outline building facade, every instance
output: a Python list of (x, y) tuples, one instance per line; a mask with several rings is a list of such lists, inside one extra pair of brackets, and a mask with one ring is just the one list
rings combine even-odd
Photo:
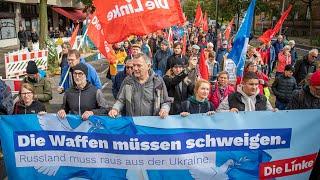
[[(0, 2), (0, 47), (13, 46), (18, 44), (17, 34), (21, 25), (27, 32), (31, 32), (32, 28), (39, 32), (39, 0), (5, 0)], [(53, 10), (52, 7), (67, 8), (78, 8), (80, 4), (73, 0), (47, 0), (48, 10), (48, 28), (51, 27), (55, 28), (56, 27), (62, 28), (70, 25), (71, 23), (70, 19)]]

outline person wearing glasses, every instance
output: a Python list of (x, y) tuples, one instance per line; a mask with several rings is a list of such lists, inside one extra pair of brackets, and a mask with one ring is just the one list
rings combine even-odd
[(75, 85), (72, 87), (66, 90), (63, 99), (63, 103), (60, 109), (57, 114), (59, 118), (64, 119), (67, 113), (74, 114), (81, 116), (83, 120), (88, 120), (89, 117), (93, 115), (102, 115), (107, 114), (107, 103), (101, 90), (94, 86), (87, 80), (88, 72), (88, 67), (84, 64), (80, 63), (72, 68), (72, 74)]
[[(88, 70), (87, 80), (94, 86), (99, 89), (103, 88), (102, 87), (100, 79), (96, 70), (93, 66), (85, 62), (84, 59), (81, 58), (80, 55), (79, 51), (75, 49), (69, 49), (68, 52), (67, 61), (68, 59), (68, 66), (65, 66), (62, 71), (61, 77), (58, 90), (59, 93), (63, 93), (64, 91), (65, 90), (75, 85), (74, 82), (74, 81), (72, 74), (72, 68), (79, 64), (82, 63), (87, 66)], [(65, 78), (66, 75), (66, 80)]]
[(39, 101), (35, 99), (35, 91), (34, 87), (30, 84), (27, 83), (23, 83), (21, 86), (19, 93), (20, 100), (15, 103), (14, 108), (13, 114), (42, 114), (46, 112), (46, 108), (45, 108), (44, 104)]
[(315, 72), (317, 68), (317, 64), (315, 60), (317, 59), (319, 53), (317, 49), (313, 49), (309, 51), (308, 55), (304, 56), (302, 60), (298, 60), (295, 65), (295, 69), (294, 76), (296, 79), (298, 85), (306, 78), (309, 73), (313, 73)]
[(132, 60), (127, 60), (125, 63), (125, 67), (123, 71), (118, 72), (114, 79), (112, 87), (112, 93), (114, 98), (116, 99), (122, 83), (124, 79), (128, 76), (131, 76), (133, 72), (133, 64)]
[(39, 72), (38, 68), (35, 61), (29, 61), (27, 66), (26, 71), (27, 75), (25, 77), (22, 82), (25, 83), (27, 83), (33, 86), (34, 92), (34, 98), (38, 100), (43, 103), (49, 103), (49, 102), (52, 98), (52, 90), (50, 81), (46, 78), (45, 77), (41, 78)]

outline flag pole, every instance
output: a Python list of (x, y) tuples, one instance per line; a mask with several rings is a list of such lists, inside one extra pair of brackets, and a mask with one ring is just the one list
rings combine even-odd
[[(88, 31), (88, 26), (83, 36), (80, 41), (79, 46), (78, 45), (77, 49), (78, 51), (81, 47), (86, 36)], [(65, 82), (67, 77), (70, 70), (70, 66), (69, 66), (67, 71), (60, 86), (58, 87), (63, 88), (63, 86)]]

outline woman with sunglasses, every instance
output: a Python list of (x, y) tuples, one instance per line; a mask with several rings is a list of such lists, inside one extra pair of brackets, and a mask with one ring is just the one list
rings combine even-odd
[(15, 103), (14, 109), (14, 113), (12, 114), (44, 114), (46, 111), (44, 104), (34, 98), (34, 94), (35, 92), (33, 86), (27, 83), (25, 83), (21, 85), (21, 87), (19, 93), (20, 100), (19, 101)]

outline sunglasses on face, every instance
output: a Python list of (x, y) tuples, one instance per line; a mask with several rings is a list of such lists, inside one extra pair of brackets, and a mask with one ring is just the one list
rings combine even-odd
[(126, 69), (133, 69), (133, 66), (126, 66)]

